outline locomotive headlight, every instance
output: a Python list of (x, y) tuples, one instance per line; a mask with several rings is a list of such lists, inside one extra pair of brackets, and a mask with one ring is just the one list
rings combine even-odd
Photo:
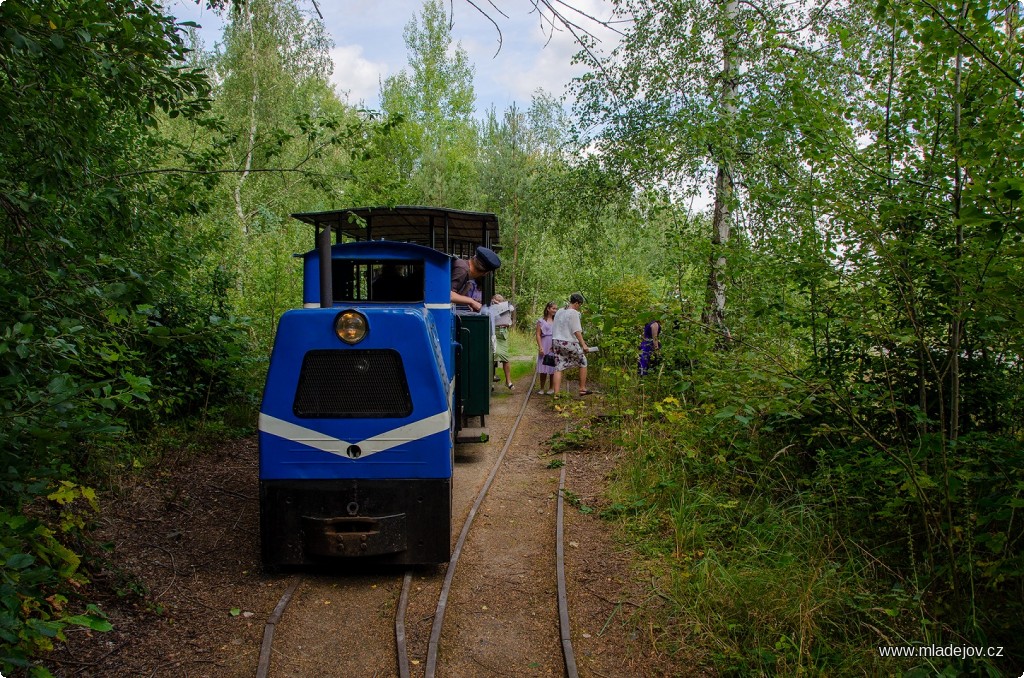
[(364, 339), (368, 333), (368, 322), (365, 316), (357, 311), (353, 310), (347, 310), (342, 312), (337, 316), (334, 324), (334, 328), (337, 335), (342, 341), (350, 345), (358, 343)]

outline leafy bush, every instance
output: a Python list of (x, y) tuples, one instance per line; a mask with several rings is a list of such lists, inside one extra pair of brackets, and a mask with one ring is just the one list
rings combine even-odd
[[(45, 490), (41, 482), (25, 488), (27, 497), (42, 490), (50, 506), (57, 506), (52, 516), (57, 525), (56, 529), (47, 526), (42, 519), (0, 510), (0, 595), (0, 637), (2, 650), (0, 665), (9, 674), (16, 667), (30, 667), (32, 657), (41, 651), (52, 650), (54, 640), (65, 641), (63, 631), (69, 626), (79, 626), (102, 632), (113, 628), (95, 605), (81, 603), (80, 591), (89, 582), (80, 570), (81, 558), (67, 545), (75, 540), (85, 526), (85, 518), (98, 510), (93, 489), (63, 481)], [(32, 675), (48, 676), (44, 669), (32, 667)]]

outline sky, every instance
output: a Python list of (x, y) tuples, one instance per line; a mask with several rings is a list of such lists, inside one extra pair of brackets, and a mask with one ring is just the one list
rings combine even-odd
[[(492, 105), (500, 112), (515, 104), (522, 109), (528, 108), (533, 94), (540, 88), (556, 96), (561, 96), (570, 80), (584, 72), (582, 67), (572, 65), (571, 61), (578, 48), (570, 34), (562, 29), (552, 32), (534, 7), (532, 0), (451, 0), (444, 0), (445, 11), (453, 15), (452, 39), (466, 51), (475, 72), (474, 86), (477, 100), (477, 116), (481, 117)], [(408, 57), (403, 35), (405, 26), (422, 10), (423, 0), (317, 0), (327, 31), (334, 43), (331, 55), (334, 65), (332, 80), (336, 90), (352, 104), (362, 104), (371, 109), (378, 109), (380, 81), (408, 67)], [(164, 0), (165, 7), (181, 21), (192, 20), (204, 26), (200, 33), (208, 50), (219, 40), (224, 22), (220, 16), (191, 0)], [(592, 16), (608, 18), (610, 12), (608, 0), (573, 0), (569, 4)], [(562, 11), (596, 34), (602, 28), (570, 10)], [(606, 52), (611, 50), (614, 36), (606, 31), (601, 39)], [(499, 50), (499, 31), (473, 4), (487, 10), (501, 29)], [(313, 11), (312, 0), (300, 0), (302, 8)], [(500, 9), (507, 16), (501, 16), (493, 7)]]

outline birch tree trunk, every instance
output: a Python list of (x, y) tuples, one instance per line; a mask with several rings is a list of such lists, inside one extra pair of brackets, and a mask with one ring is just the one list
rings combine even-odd
[(513, 217), (513, 236), (512, 261), (510, 283), (510, 293), (512, 299), (516, 298), (517, 279), (516, 274), (518, 270), (520, 235), (521, 213), (520, 198), (518, 190), (513, 194), (513, 203), (512, 207)]
[(251, 170), (257, 130), (257, 107), (259, 95), (259, 82), (256, 64), (256, 44), (254, 31), (252, 9), (247, 3), (244, 7), (246, 25), (250, 41), (251, 57), (253, 61), (251, 70), (252, 76), (252, 91), (250, 104), (249, 129), (243, 170), (239, 177), (233, 193), (236, 213), (239, 220), (240, 228), (243, 236), (248, 235), (248, 221), (242, 205), (241, 190)]
[[(721, 331), (726, 338), (730, 335), (725, 322), (726, 293), (724, 280), (726, 263), (725, 248), (729, 240), (731, 224), (731, 208), (734, 198), (734, 186), (728, 162), (730, 155), (728, 148), (719, 149), (718, 166), (715, 187), (715, 197), (705, 310), (703, 320), (705, 324)], [(727, 130), (736, 111), (735, 101), (737, 86), (734, 47), (735, 23), (738, 16), (738, 0), (729, 0), (725, 6), (724, 27), (722, 43), (723, 60), (721, 93), (723, 116), (722, 127)]]

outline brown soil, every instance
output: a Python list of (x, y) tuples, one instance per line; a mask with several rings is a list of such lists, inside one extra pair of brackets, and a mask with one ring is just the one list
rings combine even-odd
[[(698, 675), (701, 671), (674, 665), (653, 646), (655, 609), (660, 600), (632, 567), (630, 554), (617, 544), (608, 524), (597, 518), (607, 477), (617, 464), (615, 451), (590, 450), (553, 454), (547, 441), (568, 421), (556, 412), (550, 396), (534, 396), (469, 534), (449, 598), (437, 666), (439, 676), (563, 676), (555, 589), (555, 515), (559, 470), (550, 462), (565, 459), (568, 490), (593, 512), (585, 513), (565, 503), (566, 572), (573, 647), (581, 677)], [(108, 567), (92, 574), (93, 592), (116, 628), (108, 634), (69, 629), (67, 643), (44, 660), (56, 676), (254, 676), (267, 620), (296, 575), (264, 575), (259, 563), (257, 447), (255, 436), (222, 446), (187, 462), (173, 459), (143, 475), (126, 478), (121, 490), (104, 498), (103, 519), (92, 536), (107, 548)], [(349, 572), (303, 576), (275, 631), (269, 676), (397, 676), (394, 661), (394, 615), (404, 575), (400, 571)], [(489, 420), (490, 443), (460, 446), (457, 456), (453, 543), (518, 414), (531, 378), (524, 378), (513, 393), (496, 391)], [(447, 566), (415, 571), (406, 624), (413, 676), (422, 675), (438, 591)], [(583, 405), (592, 413), (600, 412), (604, 401), (591, 395)]]

